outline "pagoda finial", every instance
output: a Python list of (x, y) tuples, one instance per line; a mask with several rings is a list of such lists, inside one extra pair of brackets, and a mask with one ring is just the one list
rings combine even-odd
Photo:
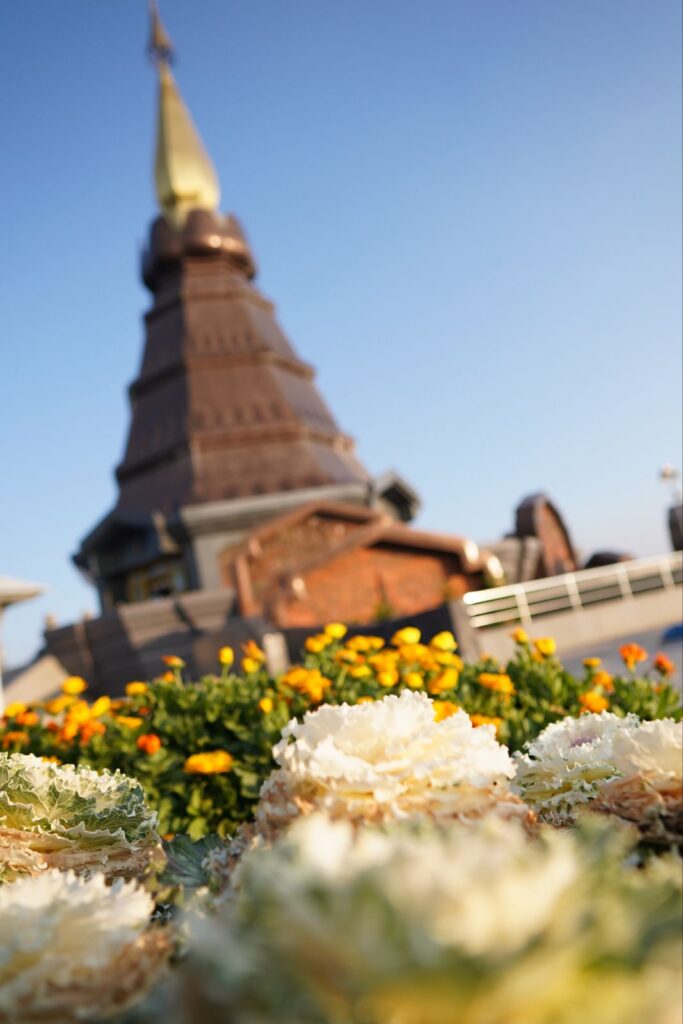
[(175, 52), (172, 42), (161, 21), (156, 0), (149, 0), (150, 26), (150, 36), (147, 50), (152, 60), (156, 64), (163, 62), (170, 64), (174, 62)]
[(150, 0), (151, 31), (148, 51), (158, 70), (159, 84), (155, 170), (155, 183), (158, 202), (165, 215), (179, 226), (183, 224), (189, 211), (193, 209), (216, 210), (220, 199), (220, 190), (216, 172), (175, 83), (170, 66), (174, 57), (174, 47), (160, 20), (156, 0)]

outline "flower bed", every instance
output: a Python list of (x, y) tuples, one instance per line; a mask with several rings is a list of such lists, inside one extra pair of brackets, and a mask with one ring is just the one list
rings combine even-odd
[(287, 722), (322, 704), (363, 703), (406, 690), (425, 693), (433, 699), (436, 719), (448, 718), (462, 707), (475, 726), (493, 724), (499, 740), (513, 751), (537, 736), (548, 724), (583, 712), (607, 709), (620, 716), (635, 712), (641, 719), (680, 717), (679, 696), (667, 680), (671, 667), (658, 658), (648, 675), (636, 675), (634, 670), (646, 655), (636, 644), (622, 648), (627, 672), (614, 678), (603, 670), (598, 659), (587, 659), (582, 677), (564, 671), (549, 637), (533, 641), (518, 629), (515, 656), (504, 666), (487, 656), (475, 663), (462, 663), (452, 634), (443, 631), (425, 642), (416, 628), (401, 629), (388, 644), (376, 636), (348, 636), (343, 624), (333, 623), (307, 640), (301, 661), (275, 680), (267, 674), (264, 654), (254, 642), (246, 643), (238, 675), (231, 648), (219, 652), (218, 673), (191, 684), (185, 677), (182, 660), (168, 655), (164, 674), (149, 683), (133, 680), (120, 700), (101, 697), (90, 704), (82, 697), (87, 685), (77, 677), (66, 680), (63, 695), (45, 703), (9, 705), (0, 724), (0, 746), (7, 751), (29, 752), (63, 762), (121, 771), (138, 779), (159, 817), (161, 834), (188, 833), (195, 838), (214, 832), (227, 836), (252, 815), (261, 786), (274, 766), (272, 750)]

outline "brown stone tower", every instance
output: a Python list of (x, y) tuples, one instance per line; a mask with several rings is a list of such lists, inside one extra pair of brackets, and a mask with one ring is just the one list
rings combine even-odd
[(103, 607), (184, 591), (221, 586), (219, 560), (255, 524), (314, 500), (332, 500), (377, 507), (399, 519), (410, 520), (418, 504), (414, 491), (392, 473), (374, 482), (356, 458), (352, 440), (342, 433), (315, 386), (313, 369), (299, 358), (275, 318), (273, 305), (253, 285), (257, 267), (237, 218), (218, 212), (219, 192), (216, 174), (179, 93), (171, 71), (173, 48), (153, 9), (150, 51), (160, 76), (155, 179), (161, 214), (152, 224), (141, 276), (152, 295), (152, 306), (145, 318), (145, 346), (139, 375), (130, 387), (131, 423), (124, 456), (116, 471), (119, 493), (115, 507), (83, 541), (74, 561), (97, 584)]

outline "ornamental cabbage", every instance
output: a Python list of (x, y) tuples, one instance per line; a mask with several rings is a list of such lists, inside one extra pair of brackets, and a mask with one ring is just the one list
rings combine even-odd
[(571, 822), (582, 807), (613, 815), (636, 825), (646, 840), (667, 843), (679, 842), (683, 836), (683, 732), (680, 724), (671, 719), (641, 721), (633, 713), (624, 718), (607, 712), (586, 714), (551, 724), (521, 753), (514, 755), (517, 768), (516, 787), (526, 801), (546, 819), (560, 825)]
[(156, 815), (146, 805), (143, 791), (138, 782), (118, 772), (94, 771), (84, 767), (50, 763), (32, 755), (2, 754), (0, 758), (0, 879), (6, 879), (25, 873), (35, 873), (49, 867), (81, 871), (95, 869), (112, 876), (137, 874), (146, 866), (157, 846)]
[(474, 825), (404, 822), (355, 829), (352, 823), (313, 814), (298, 820), (281, 839), (246, 852), (235, 871), (232, 895), (214, 918), (193, 918), (190, 957), (182, 975), (187, 1001), (181, 1024), (194, 1020), (303, 1024), (361, 1021), (365, 1024), (554, 1024), (662, 1024), (678, 993), (680, 888), (676, 868), (660, 862), (641, 871), (624, 866), (625, 845), (622, 836), (602, 827), (594, 835), (545, 829), (535, 838), (517, 822), (490, 816)]
[(170, 949), (166, 931), (148, 926), (154, 905), (152, 897), (134, 882), (118, 879), (109, 886), (101, 873), (86, 879), (70, 872), (49, 869), (37, 876), (23, 878), (0, 888), (0, 1021), (46, 1021), (65, 1022), (106, 1018), (141, 997), (157, 977)]
[(418, 813), (440, 819), (455, 817), (476, 818), (491, 810), (508, 815), (529, 816), (517, 798), (510, 793), (506, 783), (515, 773), (507, 748), (497, 743), (493, 725), (474, 727), (468, 715), (461, 711), (437, 722), (432, 701), (424, 694), (405, 690), (400, 696), (390, 695), (379, 701), (351, 706), (325, 705), (288, 724), (272, 753), (281, 768), (265, 783), (256, 812), (257, 827), (265, 836), (275, 834), (298, 814), (321, 810), (332, 816), (359, 821), (387, 821)]

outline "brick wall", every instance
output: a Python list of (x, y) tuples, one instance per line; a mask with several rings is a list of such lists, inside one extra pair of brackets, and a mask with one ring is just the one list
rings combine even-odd
[(407, 616), (438, 606), (448, 599), (459, 597), (475, 583), (462, 574), (458, 557), (445, 553), (410, 551), (388, 545), (377, 545), (372, 547), (356, 549), (302, 576), (304, 586), (295, 597), (290, 593), (273, 595), (263, 613), (281, 627), (311, 626), (331, 620), (362, 623), (375, 620), (380, 607), (387, 604), (393, 617)]

